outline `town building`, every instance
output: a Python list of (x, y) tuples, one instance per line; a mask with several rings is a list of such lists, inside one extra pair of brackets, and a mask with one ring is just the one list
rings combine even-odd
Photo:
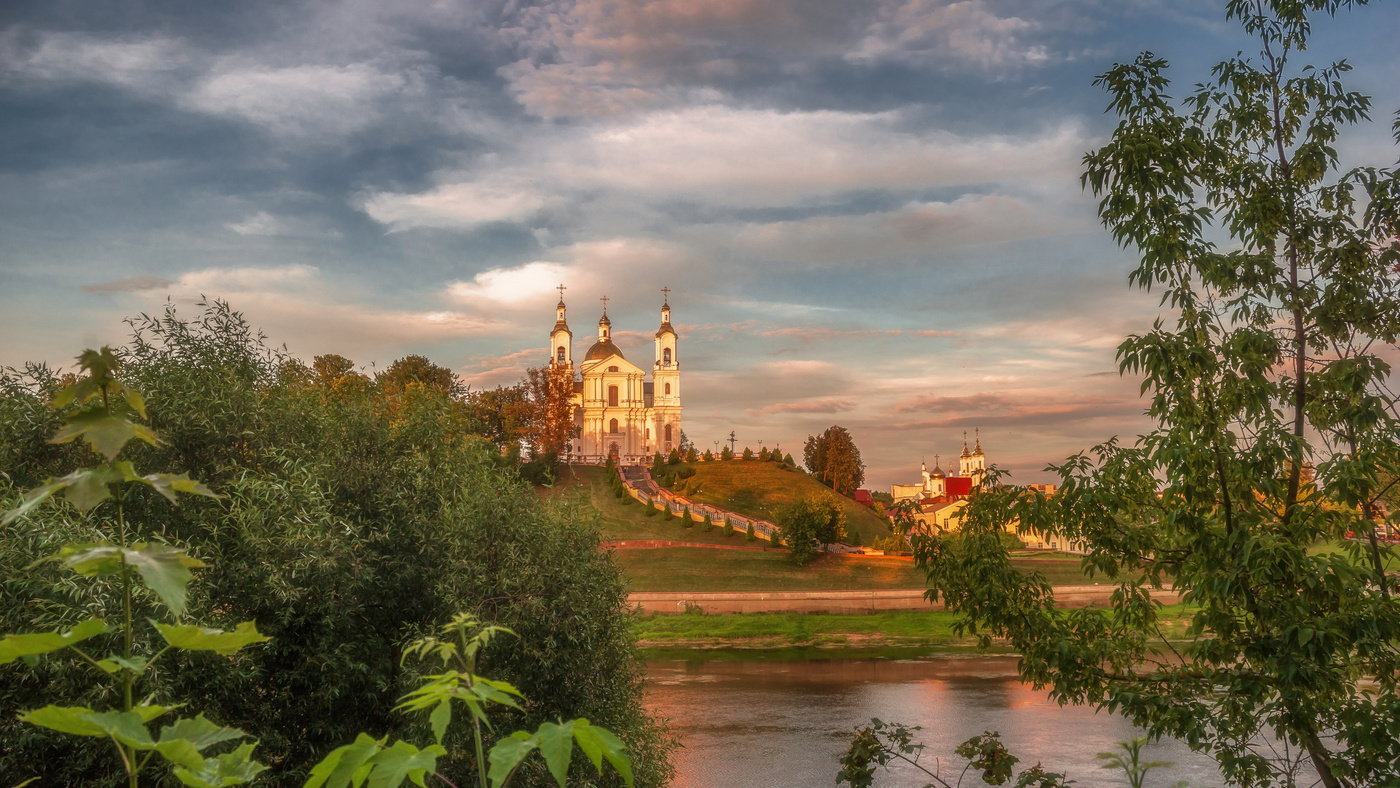
[(627, 360), (619, 347), (613, 342), (606, 295), (596, 341), (588, 348), (576, 369), (573, 354), (573, 336), (566, 319), (566, 308), (561, 284), (556, 323), (550, 334), (550, 371), (556, 374), (568, 375), (573, 382), (572, 404), (575, 433), (572, 456), (573, 461), (601, 463), (609, 457), (621, 464), (648, 463), (655, 452), (665, 454), (681, 445), (681, 420), (680, 369), (676, 333), (671, 322), (668, 288), (664, 288), (660, 327), (655, 333), (655, 359), (649, 371)]

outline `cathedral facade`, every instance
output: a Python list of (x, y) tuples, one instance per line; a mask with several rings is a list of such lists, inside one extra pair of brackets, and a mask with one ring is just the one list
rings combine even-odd
[(611, 322), (606, 313), (606, 297), (597, 337), (575, 369), (572, 334), (567, 324), (562, 287), (555, 326), (550, 335), (550, 369), (554, 374), (566, 375), (573, 381), (572, 409), (576, 435), (572, 443), (572, 459), (579, 462), (600, 463), (610, 457), (619, 464), (649, 463), (654, 452), (666, 454), (681, 445), (680, 375), (676, 333), (672, 326), (668, 297), (662, 302), (660, 327), (655, 334), (655, 358), (650, 372), (627, 360), (611, 337)]

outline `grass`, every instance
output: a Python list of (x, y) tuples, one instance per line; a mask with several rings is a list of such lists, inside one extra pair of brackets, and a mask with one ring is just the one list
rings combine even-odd
[(795, 566), (785, 551), (746, 552), (742, 551), (716, 551), (704, 548), (664, 548), (651, 550), (620, 550), (615, 553), (615, 560), (629, 579), (631, 591), (797, 591), (858, 590), (876, 588), (923, 588), (923, 575), (914, 568), (912, 562), (883, 558), (866, 558), (824, 554), (805, 567)]
[[(698, 614), (635, 616), (633, 625), (639, 644), (647, 649), (680, 646), (774, 648), (807, 645), (834, 647), (916, 646), (949, 649), (966, 649), (974, 646), (974, 639), (957, 636), (952, 629), (958, 615), (944, 611), (911, 612), (900, 611), (858, 615), (776, 613), (757, 613), (722, 615)], [(1172, 640), (1184, 637), (1191, 610), (1182, 604), (1162, 607), (1159, 616), (1163, 633)]]
[[(630, 590), (637, 592), (688, 591), (706, 592), (741, 591), (810, 591), (921, 588), (926, 586), (924, 575), (915, 568), (912, 561), (893, 558), (849, 556), (823, 554), (806, 567), (797, 567), (783, 551), (759, 552), (715, 551), (704, 548), (677, 547), (648, 550), (618, 550), (614, 558), (630, 581)], [(1078, 560), (1013, 559), (1013, 564), (1025, 572), (1039, 571), (1053, 585), (1091, 584), (1105, 581), (1104, 577), (1088, 578), (1081, 572)]]
[(701, 522), (696, 522), (692, 528), (684, 528), (679, 516), (668, 521), (663, 519), (660, 513), (650, 517), (645, 516), (646, 506), (634, 500), (628, 506), (614, 497), (608, 484), (605, 469), (591, 466), (574, 466), (567, 468), (552, 488), (540, 488), (541, 494), (547, 497), (572, 494), (584, 494), (600, 515), (599, 528), (604, 541), (643, 540), (668, 540), (746, 546), (758, 544), (746, 542), (742, 530), (731, 537), (723, 537), (721, 521), (710, 533), (705, 533)]
[[(733, 460), (694, 463), (695, 475), (683, 481), (687, 496), (699, 502), (724, 508), (751, 517), (773, 520), (778, 509), (783, 505), (812, 496), (835, 493), (803, 472), (778, 463), (753, 461)], [(876, 537), (888, 536), (890, 532), (887, 522), (874, 514), (867, 508), (844, 496), (838, 496), (846, 512), (846, 527), (849, 532), (859, 532), (863, 544), (871, 545)]]

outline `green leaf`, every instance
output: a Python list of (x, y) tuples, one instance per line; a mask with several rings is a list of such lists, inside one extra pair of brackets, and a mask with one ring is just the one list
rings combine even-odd
[(176, 493), (196, 494), (216, 499), (220, 497), (201, 482), (189, 478), (188, 473), (175, 474), (163, 473), (158, 473), (139, 477), (135, 480), (149, 485), (156, 491), (173, 503), (177, 501)]
[(367, 788), (396, 788), (406, 779), (411, 779), (416, 784), (422, 786), (424, 773), (435, 771), (437, 758), (446, 754), (446, 750), (435, 744), (422, 750), (402, 740), (376, 754), (368, 762), (372, 769), (368, 776)]
[(134, 711), (111, 711), (85, 715), (85, 719), (102, 728), (104, 732), (120, 743), (140, 749), (151, 749), (155, 747), (155, 743), (146, 727), (141, 713)]
[(45, 483), (26, 492), (21, 498), (19, 506), (6, 512), (0, 519), (0, 526), (8, 525), (26, 514), (49, 498), (54, 493), (67, 487), (77, 475), (84, 471), (77, 471), (59, 479), (50, 478)]
[(78, 509), (80, 513), (85, 514), (103, 501), (111, 497), (109, 485), (113, 483), (123, 481), (124, 477), (119, 471), (108, 465), (104, 464), (94, 468), (77, 471), (63, 478), (67, 483), (64, 489), (64, 497)]
[(245, 732), (236, 728), (221, 726), (207, 719), (202, 713), (193, 718), (184, 718), (164, 727), (161, 732), (159, 741), (164, 742), (180, 740), (188, 741), (200, 750), (212, 745), (246, 736)]
[(442, 700), (432, 711), (429, 718), (430, 725), (436, 740), (440, 745), (447, 728), (450, 723), (452, 714), (450, 702), (446, 700)]
[(561, 725), (545, 722), (540, 725), (535, 735), (539, 741), (539, 748), (551, 773), (561, 788), (565, 788), (573, 746), (572, 732), (573, 722), (568, 722)]
[(29, 785), (39, 780), (39, 777), (34, 777), (12, 786), (12, 788), (24, 788)]
[(109, 674), (113, 674), (124, 668), (128, 669), (137, 675), (143, 674), (148, 662), (142, 658), (135, 658), (127, 659), (117, 655), (111, 655), (96, 662), (97, 666)]
[(185, 704), (178, 704), (171, 706), (164, 706), (153, 704), (142, 704), (134, 707), (133, 710), (141, 717), (142, 721), (148, 723), (152, 720), (168, 712), (181, 707)]
[(64, 566), (86, 577), (111, 575), (120, 572), (122, 567), (121, 547), (109, 544), (81, 544), (65, 546), (54, 558), (61, 561)]
[(94, 408), (74, 415), (69, 419), (69, 424), (50, 439), (50, 443), (58, 444), (67, 443), (81, 437), (96, 451), (111, 461), (118, 455), (127, 442), (133, 439), (140, 439), (154, 446), (162, 445), (160, 440), (150, 428), (133, 422), (120, 416), (110, 415), (103, 410)]
[(580, 747), (593, 762), (596, 768), (602, 773), (600, 756), (606, 759), (623, 778), (628, 786), (632, 786), (634, 782), (630, 758), (626, 755), (627, 746), (607, 729), (592, 725), (585, 719), (581, 718), (573, 721), (573, 734)]
[(107, 732), (100, 726), (89, 719), (95, 712), (91, 709), (84, 707), (62, 707), (51, 705), (39, 709), (23, 713), (19, 717), (21, 721), (34, 725), (63, 733), (75, 735), (101, 737), (106, 736)]
[(6, 664), (22, 657), (47, 653), (65, 648), (107, 631), (107, 624), (101, 619), (96, 617), (87, 619), (66, 632), (40, 633), (20, 635), (8, 635), (0, 640), (0, 665)]
[(242, 622), (231, 632), (214, 629), (208, 629), (194, 625), (168, 625), (152, 622), (171, 646), (187, 650), (212, 651), (222, 655), (232, 655), (247, 645), (266, 641), (271, 639), (258, 633), (254, 622)]
[(194, 788), (222, 788), (251, 782), (269, 767), (251, 760), (255, 743), (245, 743), (233, 751), (213, 758), (204, 759), (201, 768), (176, 768), (173, 775), (185, 785)]
[(186, 587), (192, 576), (190, 568), (205, 567), (204, 563), (187, 555), (183, 551), (168, 545), (150, 545), (139, 543), (131, 549), (123, 550), (125, 561), (140, 573), (147, 586), (160, 597), (176, 616), (183, 615), (186, 601)]
[(538, 745), (538, 740), (521, 731), (517, 731), (510, 736), (498, 741), (487, 755), (490, 766), (488, 774), (492, 788), (500, 788), (509, 778), (515, 769)]
[(340, 747), (330, 753), (312, 769), (310, 776), (304, 784), (304, 788), (346, 788), (354, 779), (357, 786), (364, 778), (361, 769), (367, 774), (370, 768), (365, 763), (378, 752), (382, 745), (382, 740), (376, 740), (361, 732), (357, 737), (354, 743)]

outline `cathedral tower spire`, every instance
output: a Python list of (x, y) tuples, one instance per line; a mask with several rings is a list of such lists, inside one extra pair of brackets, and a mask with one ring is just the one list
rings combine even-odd
[(556, 324), (550, 335), (550, 345), (553, 350), (551, 354), (550, 366), (572, 368), (572, 334), (566, 322), (566, 309), (563, 294), (566, 287), (562, 284), (557, 287), (560, 294), (560, 298), (556, 308)]

